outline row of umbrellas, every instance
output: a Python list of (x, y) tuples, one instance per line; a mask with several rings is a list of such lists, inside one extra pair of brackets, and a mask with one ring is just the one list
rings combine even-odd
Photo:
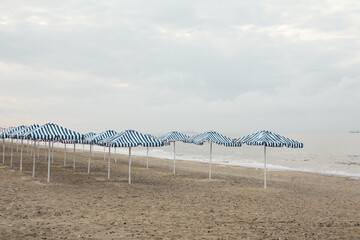
[[(23, 139), (34, 140), (34, 152), (36, 151), (36, 142), (42, 141), (49, 142), (48, 171), (48, 182), (50, 182), (50, 142), (61, 142), (65, 144), (64, 166), (66, 163), (66, 144), (74, 144), (74, 154), (75, 152), (75, 144), (86, 144), (90, 145), (89, 159), (88, 164), (88, 173), (90, 173), (91, 154), (92, 146), (97, 145), (104, 146), (104, 160), (105, 158), (105, 149), (107, 146), (109, 150), (108, 161), (108, 179), (110, 179), (110, 149), (115, 147), (115, 154), (117, 147), (125, 147), (129, 148), (129, 185), (131, 182), (131, 148), (139, 146), (147, 147), (147, 154), (149, 147), (159, 147), (173, 143), (174, 151), (174, 162), (173, 173), (176, 174), (176, 154), (175, 143), (178, 141), (202, 145), (206, 142), (210, 143), (209, 179), (211, 179), (212, 153), (212, 145), (213, 143), (230, 147), (239, 147), (243, 144), (252, 145), (264, 145), (264, 188), (266, 188), (266, 147), (279, 147), (302, 148), (303, 144), (299, 142), (265, 130), (236, 139), (232, 139), (214, 131), (204, 132), (190, 137), (180, 132), (174, 131), (158, 137), (153, 136), (149, 134), (145, 134), (132, 130), (126, 130), (119, 133), (112, 130), (108, 130), (98, 134), (93, 132), (82, 134), (68, 129), (53, 123), (48, 123), (41, 126), (36, 124), (29, 126), (22, 125), (14, 128), (4, 129), (0, 129), (0, 138), (3, 138), (3, 164), (5, 156), (5, 139), (21, 139), (21, 147), (20, 172), (22, 169), (22, 159)], [(34, 153), (33, 165), (33, 178), (35, 174), (35, 155)], [(12, 147), (11, 149), (11, 166), (12, 164)], [(75, 153), (74, 155), (74, 170), (75, 168)], [(147, 155), (147, 168), (148, 166), (148, 153)]]

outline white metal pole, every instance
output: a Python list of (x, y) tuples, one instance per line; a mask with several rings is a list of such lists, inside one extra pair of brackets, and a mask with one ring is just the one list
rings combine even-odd
[(29, 139), (27, 139), (27, 155), (29, 155)]
[(130, 185), (131, 183), (131, 147), (129, 147), (129, 179), (128, 180)]
[(173, 157), (174, 161), (174, 165), (173, 174), (177, 173), (176, 172), (176, 158), (175, 145), (175, 141), (173, 142), (174, 144), (174, 156)]
[(49, 140), (49, 146), (48, 153), (49, 151), (48, 160), (48, 176), (47, 181), (49, 184), (50, 180), (50, 166), (51, 162), (50, 164), (51, 158), (51, 143)]
[(211, 179), (211, 173), (212, 159), (212, 142), (210, 142), (210, 157), (209, 172), (209, 179)]
[(38, 141), (38, 159), (40, 159), (40, 141)]
[(18, 142), (19, 142), (17, 138), (16, 141), (17, 152), (18, 154)]
[(47, 159), (47, 151), (46, 142), (44, 139), (44, 150), (45, 162)]
[(83, 155), (85, 158), (85, 153), (84, 144), (82, 144), (83, 146)]
[(52, 142), (52, 163), (54, 163), (54, 142)]
[(105, 155), (106, 151), (106, 147), (104, 145), (104, 160), (106, 160), (106, 153)]
[(66, 166), (66, 144), (65, 142), (64, 155), (64, 166)]
[(108, 161), (108, 179), (110, 179), (110, 167), (111, 153), (111, 149), (109, 145)]
[[(34, 179), (35, 175), (35, 156), (33, 159), (33, 171), (32, 176)], [(34, 142), (34, 146), (35, 148), (36, 141), (35, 139)], [(46, 155), (46, 154), (45, 153), (45, 155)]]
[(13, 139), (11, 139), (11, 154), (10, 167), (12, 167), (13, 151)]
[(148, 162), (149, 151), (149, 147), (147, 147), (147, 161), (146, 168), (148, 168), (148, 164), (149, 160)]
[(75, 160), (76, 156), (75, 144), (76, 145), (74, 142), (74, 152), (73, 165), (73, 169), (75, 172), (75, 164), (76, 158)]
[(22, 171), (22, 166), (23, 152), (23, 139), (21, 139), (21, 150), (20, 165), (20, 171)]
[(266, 144), (264, 144), (264, 189), (266, 189)]
[(115, 164), (117, 161), (117, 156), (116, 151), (116, 147), (114, 148), (115, 150)]
[(32, 155), (33, 153), (33, 149), (30, 145), (30, 156), (34, 156)]
[(90, 146), (90, 150), (89, 155), (88, 168), (88, 175), (90, 172), (90, 168), (91, 154), (91, 143)]
[(5, 144), (6, 146), (5, 137), (3, 140), (3, 165), (5, 162)]

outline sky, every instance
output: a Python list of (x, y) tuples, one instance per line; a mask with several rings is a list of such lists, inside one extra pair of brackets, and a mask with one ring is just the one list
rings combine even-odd
[(217, 1), (131, 0), (127, 1), (109, 0), (34, 1), (13, 0), (0, 2), (0, 126), (4, 127), (21, 125), (42, 124), (53, 122), (80, 132), (133, 129), (148, 133), (164, 133), (175, 130), (199, 132), (213, 130), (225, 133), (250, 133), (264, 129), (280, 133), (321, 133), (346, 132), (360, 129), (360, 1), (339, 0), (297, 1), (292, 0), (254, 1), (225, 0)]

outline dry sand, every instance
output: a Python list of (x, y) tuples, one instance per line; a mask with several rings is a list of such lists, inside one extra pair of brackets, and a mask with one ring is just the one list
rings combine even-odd
[[(96, 159), (92, 161), (91, 173), (87, 174), (87, 159), (79, 149), (76, 159), (76, 172), (72, 167), (73, 153), (67, 152), (69, 166), (63, 167), (63, 153), (55, 153), (55, 162), (51, 166), (51, 184), (46, 183), (47, 167), (42, 150), (36, 168), (36, 177), (32, 179), (32, 159), (25, 155), (23, 172), (19, 172), (19, 153), (14, 153), (13, 168), (9, 167), (9, 153), (7, 149), (5, 165), (0, 164), (1, 189), (0, 202), (0, 239), (189, 239), (360, 239), (360, 181), (348, 178), (293, 172), (280, 172), (272, 171), (268, 173), (268, 189), (263, 189), (263, 170), (217, 165), (213, 165), (213, 180), (208, 179), (208, 164), (182, 161), (177, 162), (177, 175), (172, 174), (173, 161), (150, 158), (150, 168), (146, 170), (146, 159), (141, 157), (133, 157), (132, 170), (133, 185), (127, 184), (128, 166), (128, 156), (118, 155), (118, 163), (111, 162), (111, 180), (107, 180), (107, 161), (103, 161), (103, 153), (97, 153)], [(0, 155), (2, 161), (2, 145)]]

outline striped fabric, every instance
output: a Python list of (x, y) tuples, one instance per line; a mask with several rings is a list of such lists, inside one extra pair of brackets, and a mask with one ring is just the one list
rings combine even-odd
[(115, 135), (117, 136), (110, 141), (106, 142), (108, 143), (103, 142), (106, 146), (115, 147), (136, 147), (140, 145), (144, 147), (157, 147), (164, 146), (164, 142), (163, 142), (156, 138), (150, 135), (146, 135), (141, 133), (134, 130), (127, 130)]
[(189, 138), (186, 142), (198, 144), (196, 145), (203, 145), (204, 142), (210, 142), (214, 143), (228, 147), (240, 147), (242, 143), (238, 143), (234, 142), (228, 137), (214, 131), (210, 131), (208, 132), (204, 132), (193, 136)]
[(83, 140), (78, 140), (77, 143), (84, 144), (88, 144), (88, 142), (86, 142), (97, 134), (93, 132), (88, 132), (90, 133), (83, 134)]
[(26, 138), (34, 139), (39, 140), (44, 140), (59, 141), (68, 140), (75, 141), (83, 139), (83, 135), (77, 132), (68, 129), (53, 123), (47, 123), (25, 135)]
[(20, 138), (24, 138), (26, 134), (27, 134), (31, 132), (40, 127), (40, 125), (36, 124), (32, 124), (34, 125), (29, 126), (18, 131), (11, 134), (10, 135), (11, 138), (15, 138), (19, 139)]
[(187, 142), (187, 141), (190, 137), (182, 133), (175, 131), (173, 131), (158, 137), (159, 140), (162, 141), (170, 141), (168, 142), (175, 141), (180, 141)]
[(245, 143), (249, 145), (265, 145), (269, 147), (283, 147), (285, 146), (291, 148), (303, 148), (303, 143), (284, 137), (278, 134), (273, 133), (269, 131), (264, 130), (259, 132), (248, 135), (234, 140), (234, 142), (241, 143)]
[(4, 132), (0, 135), (0, 138), (9, 138), (12, 133), (17, 132), (27, 127), (24, 125), (20, 125), (22, 126), (15, 127)]
[(14, 127), (11, 127), (7, 128), (0, 128), (0, 135), (10, 130), (14, 129)]
[(97, 143), (104, 139), (108, 138), (116, 134), (117, 134), (117, 132), (112, 130), (108, 130), (106, 131), (105, 131), (99, 134), (93, 136), (89, 138), (85, 139), (84, 143), (89, 144), (99, 144)]

